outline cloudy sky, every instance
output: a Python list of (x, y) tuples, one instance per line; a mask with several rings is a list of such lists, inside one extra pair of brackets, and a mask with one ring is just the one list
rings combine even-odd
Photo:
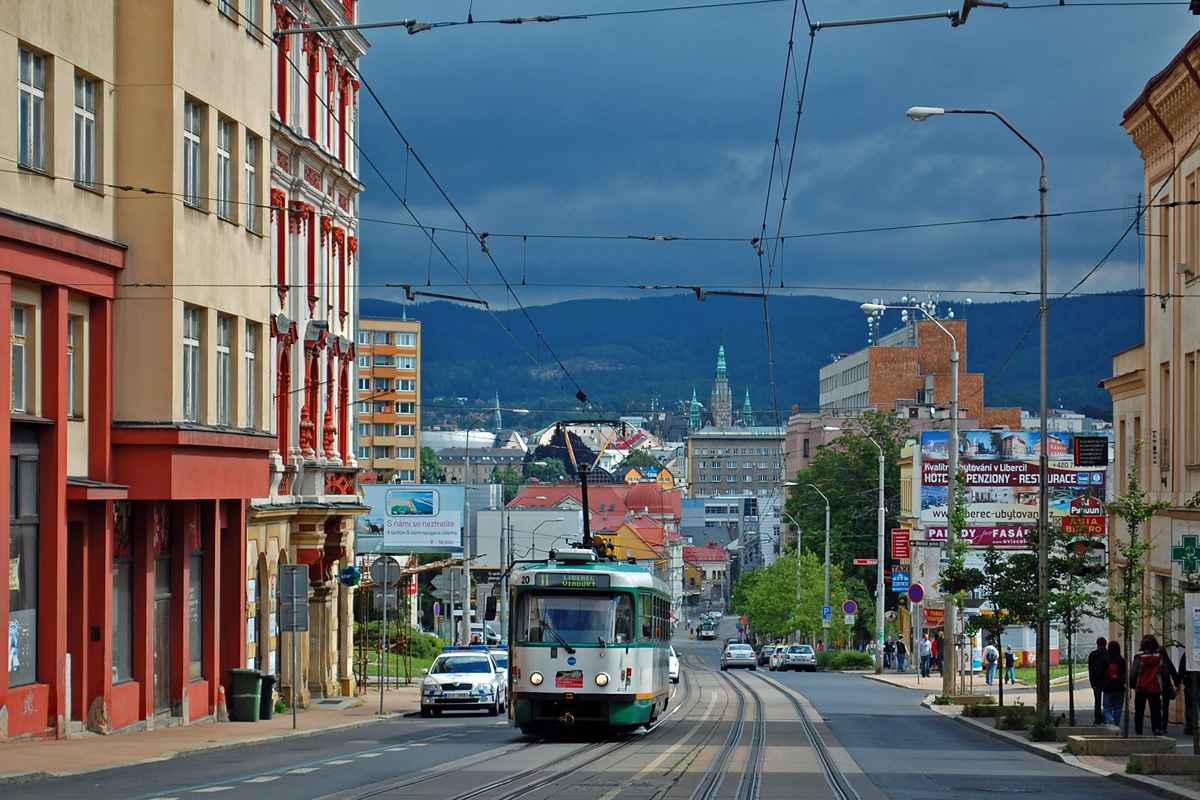
[[(414, 19), (435, 26), (411, 36), (403, 27), (366, 31), (373, 46), (360, 69), (404, 138), (394, 130), (364, 86), (361, 96), (363, 152), (384, 175), (361, 163), (367, 190), (361, 205), (364, 296), (398, 299), (404, 294), (382, 284), (408, 284), (451, 296), (480, 296), (505, 309), (505, 279), (527, 306), (580, 297), (643, 297), (660, 291), (629, 286), (701, 285), (707, 290), (795, 292), (892, 301), (912, 291), (987, 303), (1038, 290), (1038, 221), (979, 221), (1037, 213), (1039, 164), (1036, 155), (994, 117), (950, 115), (915, 124), (904, 115), (911, 105), (997, 110), (1046, 155), (1051, 215), (1049, 237), (1050, 291), (1065, 292), (1100, 262), (1129, 226), (1142, 181), (1142, 160), (1120, 125), (1124, 111), (1200, 26), (1185, 2), (1093, 3), (1014, 1), (1008, 9), (976, 8), (959, 28), (942, 19), (820, 29), (811, 37), (806, 15), (815, 23), (946, 11), (955, 0), (821, 0), (728, 4), (706, 8), (644, 0), (439, 0), (427, 2), (363, 1), (363, 21)], [(1139, 286), (1141, 245), (1131, 234), (1079, 291), (1099, 292)], [(584, 15), (584, 19), (502, 26), (492, 20), (542, 15)], [(487, 255), (464, 229), (463, 219), (477, 235), (487, 231)]]

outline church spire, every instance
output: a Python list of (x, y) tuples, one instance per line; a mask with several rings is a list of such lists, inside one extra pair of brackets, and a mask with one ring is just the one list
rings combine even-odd
[(727, 379), (727, 374), (724, 347), (723, 349), (723, 343), (719, 348), (718, 355), (716, 379), (719, 381)]
[(711, 397), (710, 407), (713, 426), (722, 429), (728, 428), (733, 425), (732, 402), (727, 374), (724, 348), (723, 343), (719, 346), (716, 379)]
[(742, 418), (741, 422), (744, 427), (753, 427), (753, 416), (748, 387), (746, 390), (745, 399), (742, 411)]
[(696, 391), (694, 387), (693, 394), (690, 406), (690, 412), (688, 422), (688, 426), (689, 430), (698, 430), (702, 427), (700, 417), (698, 400)]

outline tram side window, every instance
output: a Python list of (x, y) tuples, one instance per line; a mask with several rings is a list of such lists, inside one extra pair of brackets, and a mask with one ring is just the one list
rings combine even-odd
[(654, 627), (653, 610), (654, 596), (648, 593), (641, 593), (638, 598), (639, 606), (639, 617), (640, 641), (645, 642), (651, 641)]
[(614, 642), (620, 644), (629, 643), (635, 641), (634, 620), (635, 614), (633, 596), (628, 594), (620, 594), (615, 599), (616, 608), (614, 618)]

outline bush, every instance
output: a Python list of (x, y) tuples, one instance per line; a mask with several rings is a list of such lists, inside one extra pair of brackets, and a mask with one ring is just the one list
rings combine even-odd
[(414, 633), (412, 639), (412, 657), (424, 659), (435, 657), (442, 652), (445, 643), (438, 637), (432, 634)]
[(1142, 766), (1139, 758), (1132, 756), (1124, 769), (1127, 774), (1140, 774), (1142, 771)]
[[(996, 729), (1013, 731), (1024, 729), (1030, 720), (1030, 716), (1027, 712), (1027, 707), (1023, 704), (1019, 703), (1012, 706), (1006, 707), (1001, 714), (997, 716), (996, 725)], [(1050, 738), (1053, 739), (1053, 731)]]
[(1057, 720), (1049, 710), (1043, 713), (1035, 713), (1029, 717), (1028, 726), (1028, 739), (1037, 742), (1047, 742), (1056, 740)]
[(816, 664), (819, 671), (833, 671), (834, 651), (826, 650), (822, 650), (817, 652)]
[(282, 714), (288, 711), (289, 709), (286, 703), (281, 699), (276, 701), (274, 708), (276, 713)]
[(833, 668), (837, 670), (856, 669), (873, 668), (874, 664), (874, 658), (869, 654), (860, 650), (847, 649), (833, 652)]

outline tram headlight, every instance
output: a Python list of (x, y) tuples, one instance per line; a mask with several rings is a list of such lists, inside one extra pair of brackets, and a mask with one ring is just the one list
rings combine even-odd
[(609, 681), (609, 677), (606, 673), (600, 672), (595, 677), (595, 682), (597, 685), (602, 687), (607, 685)]
[(543, 681), (543, 675), (538, 672), (533, 672), (530, 676), (530, 682), (534, 685), (540, 685)]

